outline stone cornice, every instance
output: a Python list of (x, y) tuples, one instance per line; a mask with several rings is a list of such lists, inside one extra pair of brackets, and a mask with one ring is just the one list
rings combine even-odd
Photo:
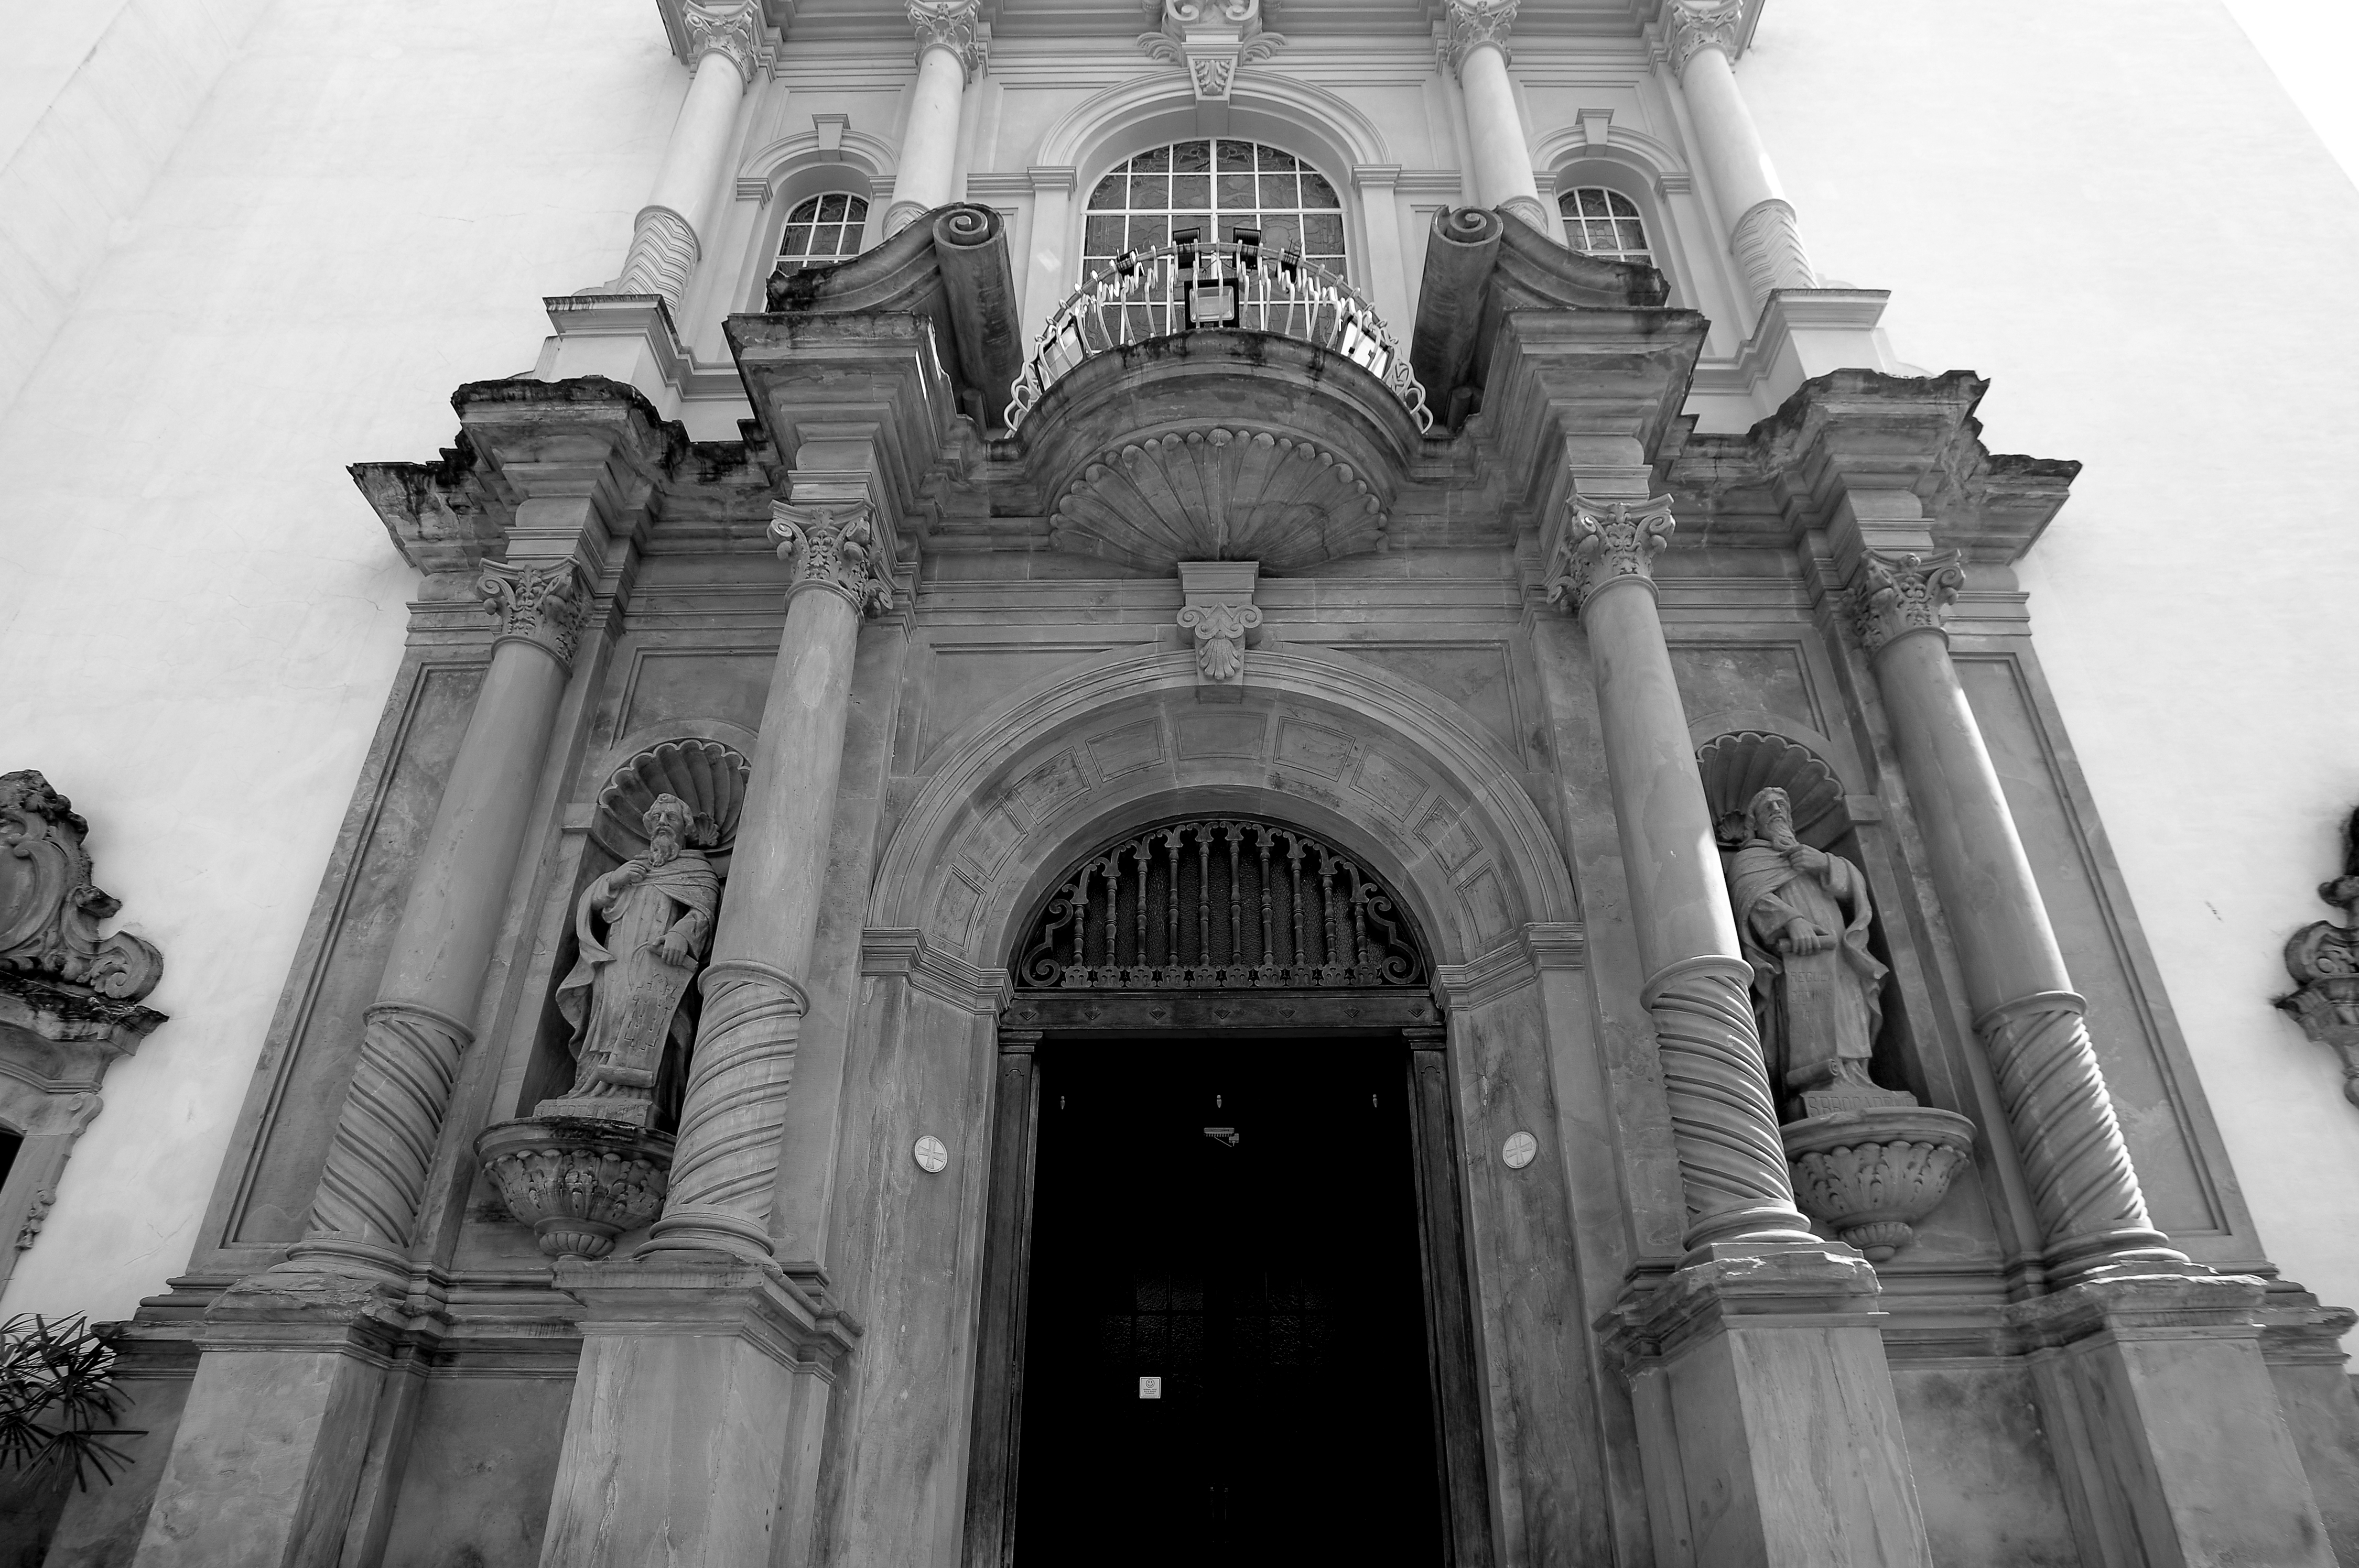
[(927, 941), (923, 932), (918, 928), (870, 927), (862, 932), (861, 971), (864, 977), (902, 977), (915, 988), (969, 1011), (996, 1012), (1005, 1006), (1013, 989), (1007, 970), (982, 966), (946, 952)]

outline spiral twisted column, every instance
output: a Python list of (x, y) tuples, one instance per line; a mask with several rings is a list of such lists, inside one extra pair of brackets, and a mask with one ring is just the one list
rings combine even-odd
[(477, 586), (486, 611), (500, 624), (490, 664), (415, 871), (375, 1000), (367, 1011), (355, 1073), (313, 1201), (308, 1233), (291, 1255), (338, 1258), (385, 1271), (399, 1271), (411, 1243), (432, 1154), (472, 1032), (465, 1021), (475, 1009), (586, 607), (587, 589), (579, 566), (569, 559), (551, 566), (490, 565)]
[(1794, 210), (1785, 198), (1772, 163), (1734, 76), (1732, 62), (1741, 48), (1745, 7), (1742, 0), (1672, 0), (1664, 16), (1671, 62), (1697, 128), (1698, 140), (1719, 212), (1756, 312), (1774, 290), (1817, 287)]
[(869, 501), (775, 505), (770, 535), (792, 571), (786, 618), (709, 964), (700, 981), (705, 1004), (692, 1054), (667, 1206), (638, 1256), (674, 1251), (723, 1252), (763, 1263), (773, 1258), (769, 1215), (806, 998), (801, 983), (815, 940), (841, 765), (858, 632), (862, 618), (891, 608), (890, 560)]
[(615, 288), (620, 293), (658, 293), (678, 308), (701, 254), (701, 238), (709, 230), (717, 186), (726, 161), (744, 91), (752, 81), (764, 47), (762, 23), (756, 0), (689, 0), (679, 13), (692, 77), (647, 200), (635, 218), (633, 239)]
[(2002, 1104), (2032, 1189), (2045, 1263), (2062, 1281), (2114, 1262), (2186, 1263), (2152, 1224), (2069, 974), (1996, 773), (1951, 661), (1941, 618), (1964, 581), (1956, 555), (1862, 551), (1853, 591), (1856, 625), (1874, 666), (1901, 766), (1925, 838), (1933, 880), (1955, 940), (1978, 1034), (1996, 1076)]
[(1668, 496), (1636, 503), (1572, 499), (1547, 583), (1551, 600), (1569, 604), (1586, 628), (1603, 728), (1603, 749), (1642, 961), (1650, 978), (1642, 997), (1654, 1023), (1689, 1221), (1684, 1241), (1691, 1251), (1721, 1241), (1815, 1243), (1794, 1199), (1747, 989), (1751, 969), (1742, 957), (1705, 799), (1661, 626), (1650, 563), (1674, 527)]

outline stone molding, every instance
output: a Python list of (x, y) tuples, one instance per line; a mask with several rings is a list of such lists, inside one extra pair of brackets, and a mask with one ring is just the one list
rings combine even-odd
[(1965, 583), (1960, 551), (1947, 550), (1928, 556), (1913, 552), (1892, 554), (1870, 549), (1863, 552), (1854, 592), (1854, 612), (1860, 640), (1871, 656), (1900, 637), (1923, 631), (1941, 634), (1945, 612)]
[(1721, 0), (1692, 5), (1685, 0), (1673, 0), (1667, 9), (1670, 59), (1674, 75), (1682, 76), (1694, 55), (1707, 49), (1717, 49), (1733, 63), (1741, 50), (1740, 36), (1745, 17), (1745, 0)]
[(1739, 219), (1731, 233), (1731, 250), (1745, 274), (1751, 297), (1757, 308), (1777, 290), (1814, 290), (1819, 285), (1799, 232), (1797, 215), (1789, 203), (1777, 197), (1758, 202)]
[(1720, 1244), (1652, 1288), (1635, 1281), (1603, 1319), (1606, 1357), (1626, 1377), (1652, 1360), (1674, 1358), (1694, 1342), (1738, 1320), (1790, 1318), (1808, 1327), (1880, 1325), (1889, 1315), (1877, 1304), (1882, 1287), (1874, 1269), (1864, 1260), (1814, 1239), (1813, 1246), (1773, 1247)]
[(682, 215), (663, 205), (649, 205), (636, 214), (632, 240), (622, 272), (613, 287), (617, 294), (657, 294), (677, 310), (701, 256), (701, 245), (691, 225)]
[(1520, 935), (1462, 964), (1438, 964), (1434, 966), (1434, 989), (1447, 1007), (1453, 1010), (1480, 1009), (1536, 981), (1539, 966)]
[(945, 50), (960, 62), (963, 81), (969, 81), (987, 64), (988, 37), (979, 26), (980, 0), (908, 0), (907, 14), (916, 38), (919, 60), (930, 50)]
[(2359, 812), (2354, 812), (2344, 827), (2344, 864), (2343, 875), (2318, 886), (2319, 898), (2343, 914), (2343, 925), (2322, 920), (2302, 927), (2287, 942), (2282, 958), (2297, 989), (2275, 1000), (2275, 1005), (2296, 1019), (2310, 1041), (2330, 1046), (2339, 1054), (2344, 1076), (2343, 1093), (2346, 1099), (2359, 1106)]
[(720, 54), (739, 70), (743, 85), (753, 83), (762, 51), (762, 16), (755, 0), (722, 0), (718, 5), (702, 0), (687, 0), (680, 9), (681, 25), (688, 40), (687, 59), (693, 70), (712, 54)]
[(817, 589), (838, 594), (862, 616), (884, 613), (892, 610), (891, 565), (878, 546), (874, 503), (864, 501), (833, 503), (774, 502), (768, 536), (794, 578), (786, 596), (788, 600), (806, 589)]
[(1519, 7), (1519, 0), (1443, 0), (1447, 34), (1440, 49), (1443, 60), (1454, 75), (1459, 71), (1468, 53), (1486, 45), (1497, 49), (1505, 61), (1513, 64), (1508, 41)]
[(978, 965), (943, 951), (939, 945), (929, 942), (921, 930), (911, 927), (870, 927), (863, 931), (860, 970), (864, 977), (903, 979), (914, 988), (972, 1012), (996, 1011), (1006, 1005), (1013, 988), (1009, 971)]
[(1567, 502), (1568, 515), (1545, 581), (1549, 602), (1565, 604), (1578, 616), (1597, 594), (1622, 582), (1636, 581), (1655, 593), (1650, 563), (1666, 546), (1676, 526), (1669, 494), (1634, 505), (1625, 502), (1596, 503), (1576, 494)]
[(570, 559), (554, 566), (537, 567), (486, 562), (475, 589), (486, 611), (501, 626), (494, 645), (513, 640), (527, 643), (547, 653), (569, 672), (587, 611), (588, 589), (578, 563)]

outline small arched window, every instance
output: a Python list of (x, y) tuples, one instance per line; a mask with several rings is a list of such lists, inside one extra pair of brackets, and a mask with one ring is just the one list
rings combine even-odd
[(1576, 252), (1603, 259), (1655, 265), (1653, 252), (1639, 209), (1629, 197), (1601, 186), (1581, 186), (1564, 193), (1559, 200), (1570, 246)]
[(1264, 248), (1274, 254), (1299, 247), (1305, 259), (1341, 276), (1345, 271), (1344, 216), (1337, 190), (1326, 178), (1289, 153), (1253, 142), (1224, 138), (1181, 142), (1136, 156), (1103, 177), (1089, 197), (1082, 267), (1084, 278), (1109, 265), (1116, 254), (1166, 245), (1174, 231), (1195, 228), (1205, 240), (1231, 241), (1237, 227), (1259, 228)]
[(858, 254), (869, 209), (866, 199), (841, 192), (810, 197), (792, 210), (786, 223), (778, 256), (778, 268), (787, 271), (830, 265)]

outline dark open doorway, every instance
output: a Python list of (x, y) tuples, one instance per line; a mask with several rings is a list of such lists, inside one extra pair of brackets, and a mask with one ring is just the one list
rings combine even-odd
[(1061, 1043), (1042, 1047), (1028, 1316), (1012, 1562), (1024, 1568), (1130, 1563), (1443, 1563), (1442, 1501), (1435, 1467), (1408, 1055), (1397, 1033), (1389, 1040)]

